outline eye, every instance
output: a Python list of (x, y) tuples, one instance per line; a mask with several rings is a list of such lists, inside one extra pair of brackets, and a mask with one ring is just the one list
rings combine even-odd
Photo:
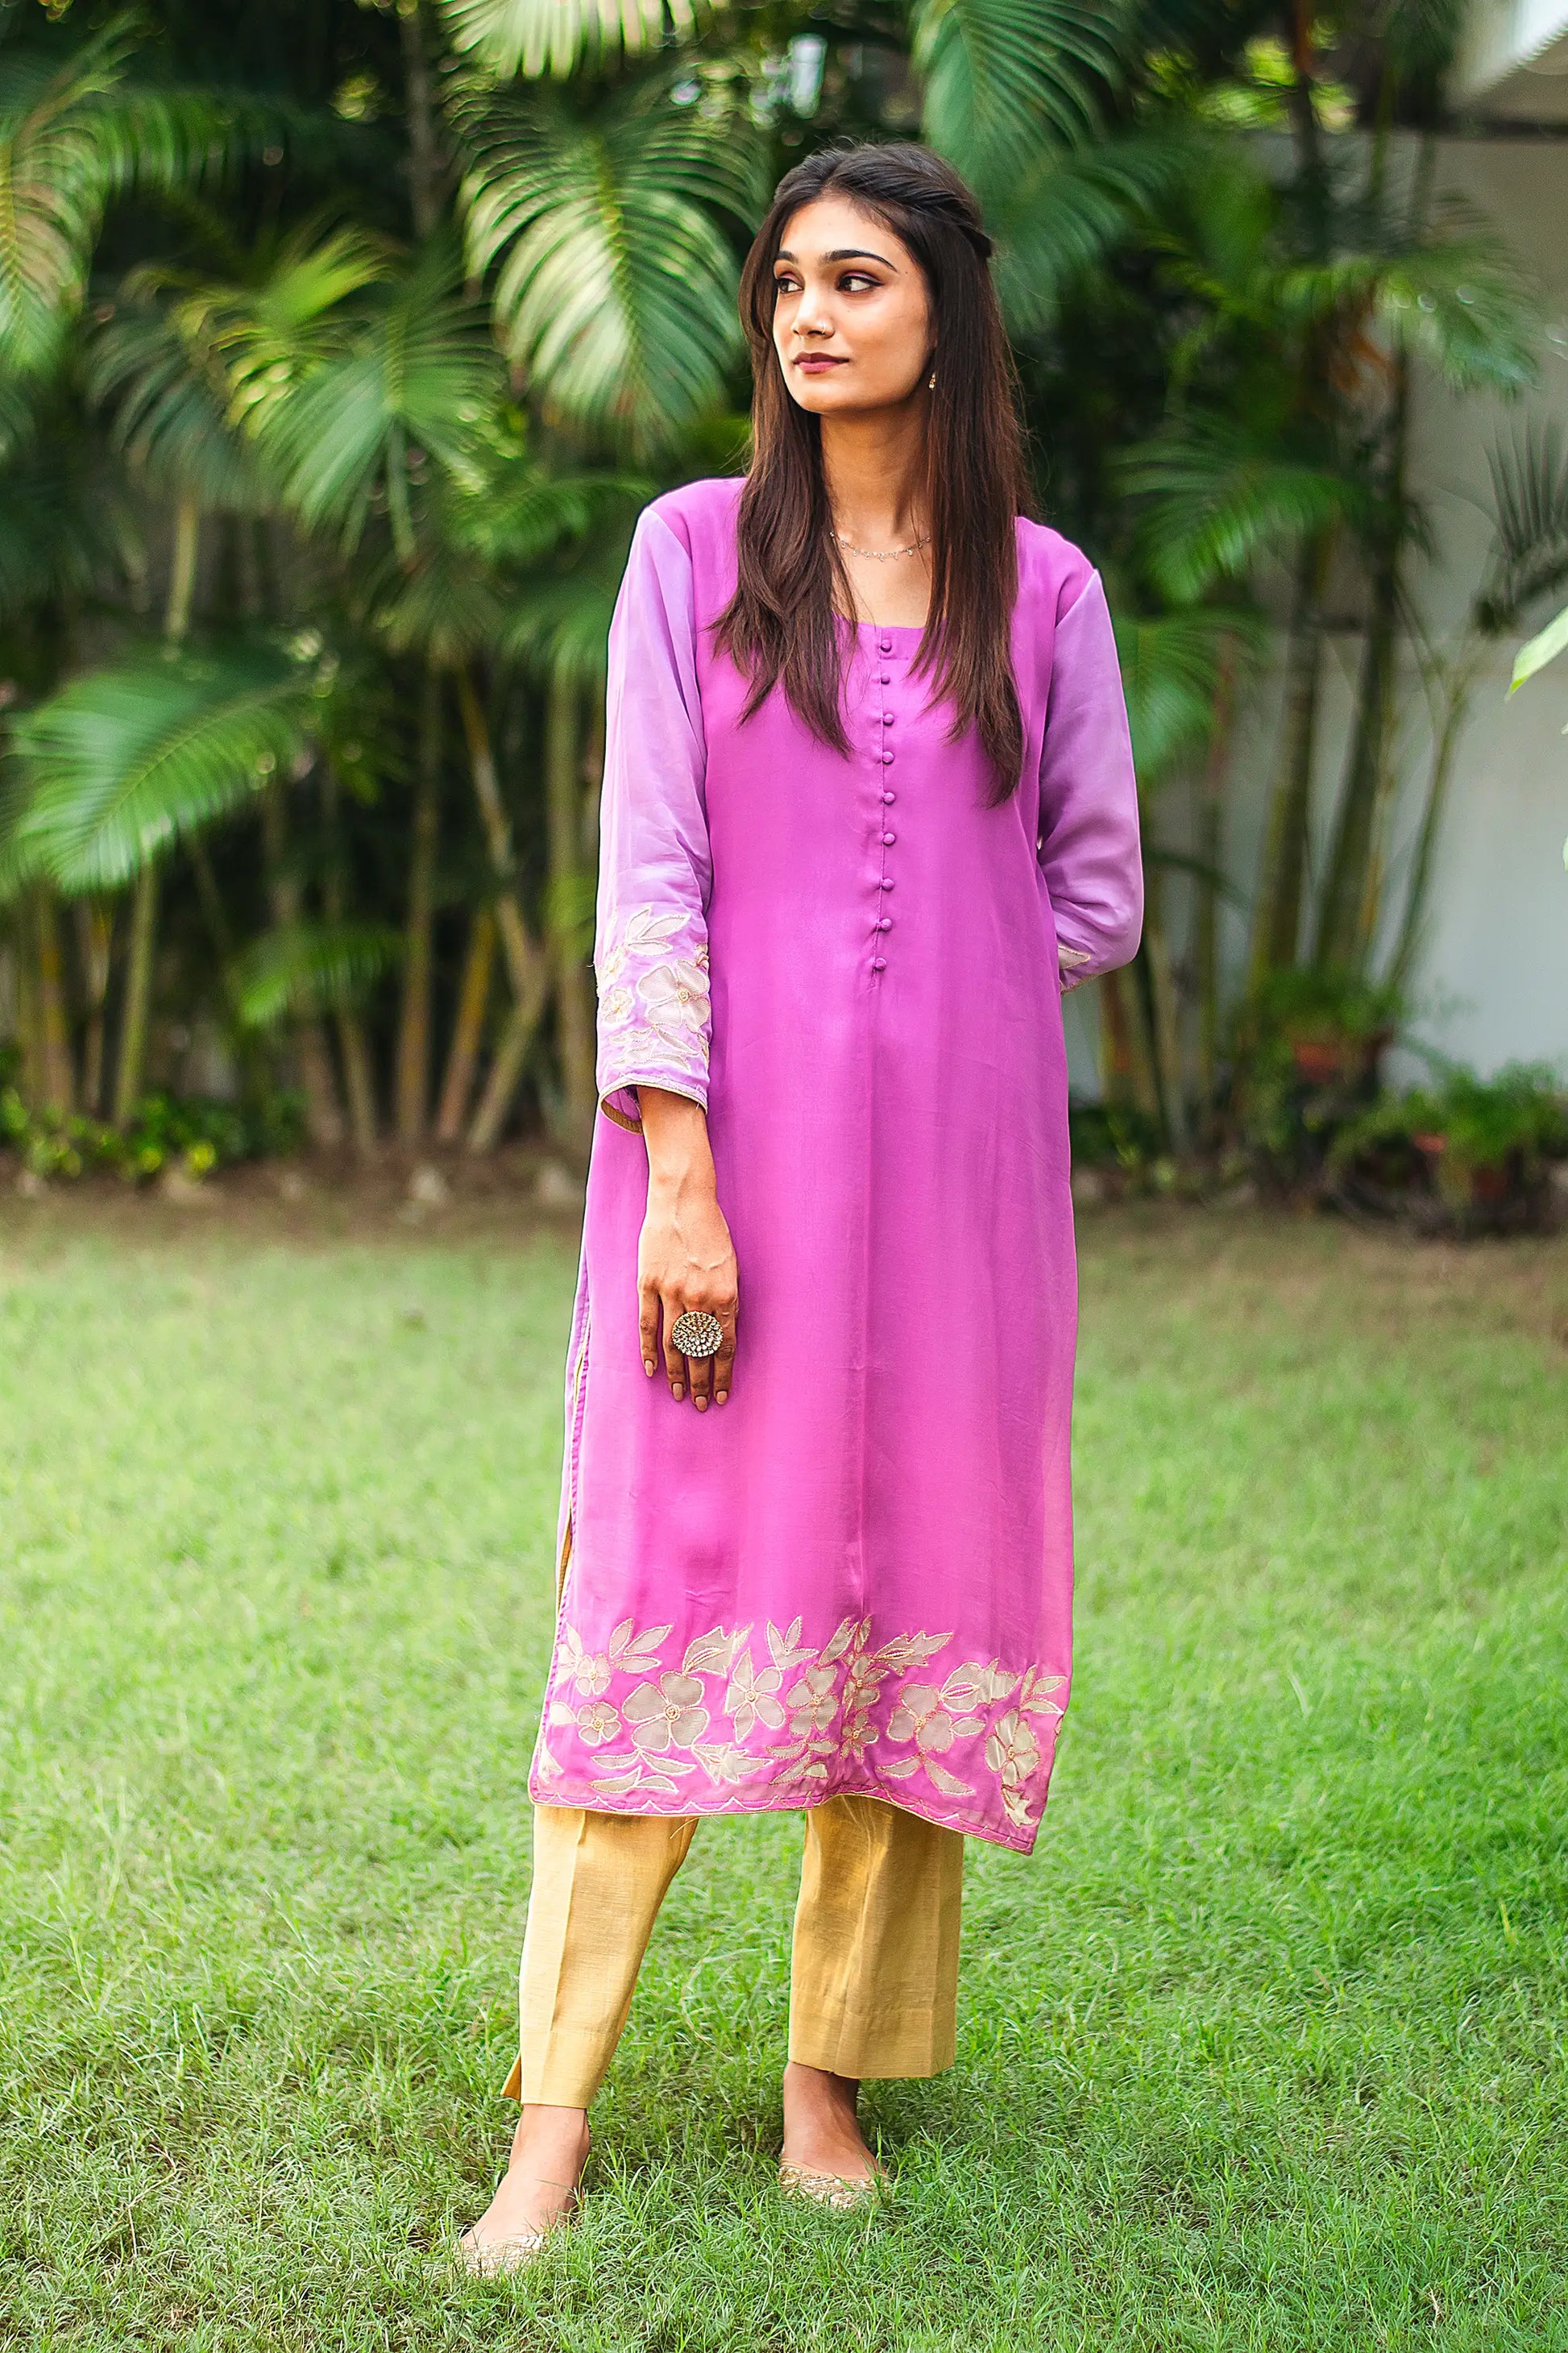
[(882, 282), (868, 273), (851, 270), (845, 273), (838, 280), (840, 290), (850, 292), (864, 290), (877, 290)]
[(786, 269), (775, 275), (774, 285), (776, 294), (792, 291), (796, 291), (800, 290), (801, 281), (794, 272)]

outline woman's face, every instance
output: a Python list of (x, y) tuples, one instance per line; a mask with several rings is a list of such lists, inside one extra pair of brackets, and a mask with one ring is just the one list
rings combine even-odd
[(786, 222), (774, 269), (773, 339), (789, 391), (801, 407), (826, 416), (889, 408), (906, 402), (924, 383), (932, 361), (931, 308), (925, 280), (909, 248), (890, 230), (843, 197), (827, 195), (803, 206)]

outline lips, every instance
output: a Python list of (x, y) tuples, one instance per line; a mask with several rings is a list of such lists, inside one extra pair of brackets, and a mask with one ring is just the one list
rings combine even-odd
[(793, 364), (803, 373), (814, 375), (822, 374), (845, 363), (840, 359), (830, 355), (819, 353), (805, 353), (798, 356)]

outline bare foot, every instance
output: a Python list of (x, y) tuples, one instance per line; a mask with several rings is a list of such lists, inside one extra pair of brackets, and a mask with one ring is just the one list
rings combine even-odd
[(857, 2110), (858, 2081), (791, 2061), (783, 2078), (784, 2128), (782, 2161), (784, 2167), (852, 2181), (869, 2181), (886, 2172), (866, 2144), (858, 2125)]
[(542, 2105), (525, 2105), (515, 2131), (509, 2167), (486, 2212), (464, 2236), (464, 2246), (477, 2251), (543, 2232), (559, 2224), (570, 2213), (591, 2143), (584, 2109)]

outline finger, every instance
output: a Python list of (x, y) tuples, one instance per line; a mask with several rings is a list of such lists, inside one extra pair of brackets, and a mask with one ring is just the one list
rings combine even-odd
[(731, 1386), (736, 1344), (736, 1314), (732, 1312), (722, 1317), (723, 1335), (720, 1348), (713, 1361), (713, 1387), (715, 1402), (721, 1405), (727, 1398)]
[(711, 1376), (712, 1359), (709, 1357), (693, 1357), (689, 1360), (689, 1374), (693, 1403), (699, 1412), (706, 1411), (711, 1400)]
[(679, 1402), (684, 1398), (687, 1379), (686, 1359), (679, 1350), (675, 1347), (670, 1337), (674, 1324), (681, 1311), (681, 1302), (665, 1295), (662, 1299), (665, 1366), (672, 1396)]
[(645, 1284), (639, 1288), (639, 1343), (645, 1374), (651, 1377), (656, 1372), (658, 1354), (659, 1301), (658, 1291), (652, 1284)]

